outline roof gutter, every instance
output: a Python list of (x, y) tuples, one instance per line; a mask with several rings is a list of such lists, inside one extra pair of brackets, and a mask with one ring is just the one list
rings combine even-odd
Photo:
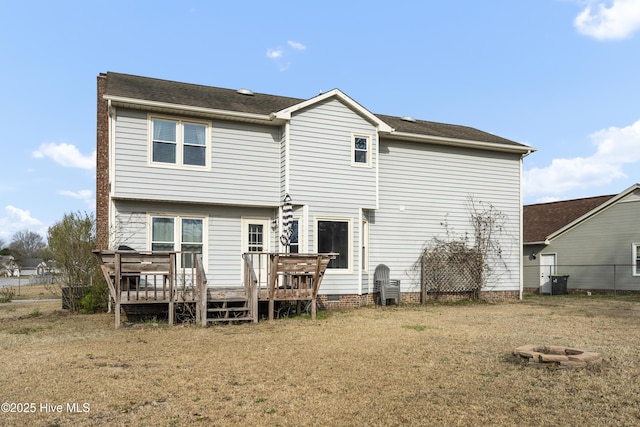
[(485, 142), (434, 136), (425, 136), (417, 134), (402, 132), (394, 132), (383, 134), (393, 138), (408, 141), (430, 143), (442, 145), (454, 146), (468, 148), (474, 148), (484, 150), (497, 151), (520, 154), (526, 156), (537, 150), (535, 148), (527, 146), (515, 146), (496, 143)]
[(548, 239), (544, 241), (530, 242), (525, 242), (522, 244), (528, 246), (533, 245), (544, 245), (548, 246), (550, 243), (550, 241)]
[(272, 113), (267, 115), (263, 114), (248, 113), (191, 106), (161, 102), (144, 100), (133, 98), (106, 95), (103, 97), (115, 106), (132, 107), (132, 106), (143, 107), (159, 111), (163, 111), (172, 110), (207, 116), (235, 118), (235, 119), (244, 120), (275, 123), (276, 115)]

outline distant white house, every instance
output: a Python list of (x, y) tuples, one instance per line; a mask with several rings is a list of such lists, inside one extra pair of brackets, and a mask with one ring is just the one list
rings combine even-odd
[(0, 276), (11, 277), (18, 277), (20, 274), (20, 269), (13, 256), (9, 255), (10, 256), (0, 256)]

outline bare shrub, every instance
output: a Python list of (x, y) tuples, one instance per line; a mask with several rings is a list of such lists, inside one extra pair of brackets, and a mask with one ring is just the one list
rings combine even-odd
[(432, 294), (436, 300), (443, 294), (468, 294), (471, 299), (478, 299), (493, 273), (498, 272), (497, 265), (509, 269), (503, 258), (503, 250), (502, 246), (506, 231), (507, 216), (491, 204), (476, 200), (469, 195), (467, 206), (473, 239), (466, 233), (460, 236), (455, 236), (446, 219), (441, 225), (445, 228), (446, 235), (444, 239), (434, 237), (424, 248), (418, 261), (422, 276), (422, 292)]

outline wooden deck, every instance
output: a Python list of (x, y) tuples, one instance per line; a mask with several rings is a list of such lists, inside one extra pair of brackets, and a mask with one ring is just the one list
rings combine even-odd
[[(209, 287), (200, 254), (168, 252), (94, 251), (109, 286), (110, 295), (115, 306), (115, 324), (117, 329), (120, 325), (121, 308), (128, 305), (142, 305), (167, 304), (169, 323), (174, 325), (177, 307), (195, 309), (195, 319), (204, 326), (215, 322), (258, 321), (258, 306), (260, 301), (268, 301), (268, 319), (274, 319), (275, 301), (310, 301), (311, 315), (315, 320), (317, 294), (328, 264), (335, 254), (290, 254), (254, 252), (243, 254), (243, 282), (241, 286), (223, 287)], [(178, 257), (190, 259), (189, 268), (177, 268)]]

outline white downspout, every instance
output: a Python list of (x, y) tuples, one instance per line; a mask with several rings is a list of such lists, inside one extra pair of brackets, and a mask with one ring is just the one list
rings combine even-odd
[(519, 218), (519, 260), (518, 258), (519, 266), (519, 300), (523, 300), (523, 287), (524, 279), (523, 275), (524, 271), (523, 262), (523, 230), (524, 226), (523, 221), (523, 204), (524, 200), (523, 193), (523, 166), (524, 158), (532, 153), (530, 149), (526, 154), (522, 155), (520, 159), (520, 176), (519, 191), (520, 195)]
[(107, 107), (108, 115), (108, 142), (109, 161), (108, 163), (109, 175), (108, 208), (108, 247), (115, 250), (115, 228), (116, 212), (115, 203), (113, 200), (113, 196), (115, 192), (115, 113), (115, 107), (113, 107), (110, 99), (109, 98)]
[(284, 170), (285, 176), (285, 180), (284, 184), (285, 190), (285, 194), (290, 192), (290, 123), (288, 120), (285, 124), (285, 157), (284, 161), (285, 165), (284, 164), (285, 172)]
[(358, 236), (359, 234), (358, 256), (359, 264), (354, 266), (357, 270), (358, 295), (362, 297), (362, 274), (363, 254), (362, 250), (363, 242), (363, 209), (359, 207), (358, 224)]

